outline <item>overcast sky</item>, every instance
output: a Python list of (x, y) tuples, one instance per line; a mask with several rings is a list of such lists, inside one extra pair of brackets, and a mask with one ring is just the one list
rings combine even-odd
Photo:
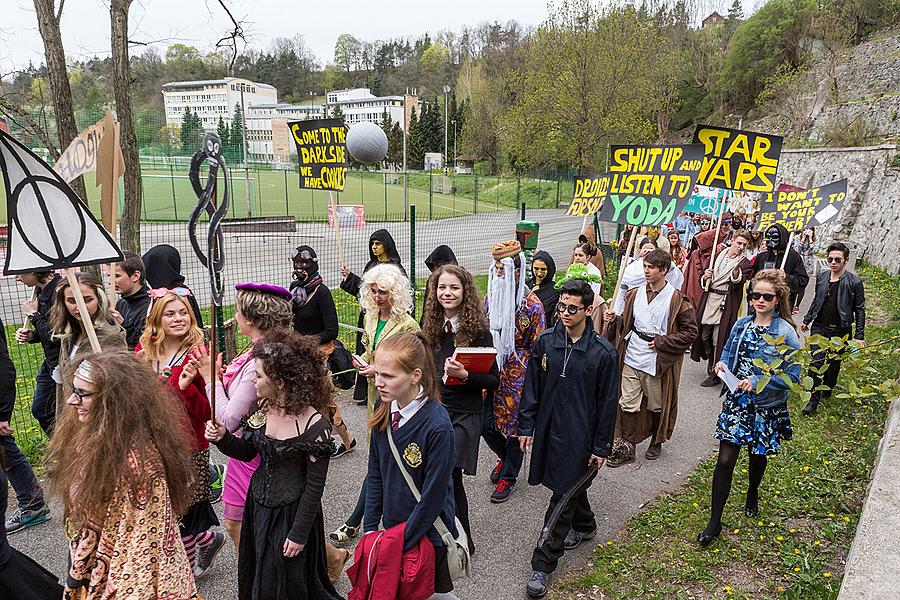
[[(462, 25), (476, 25), (482, 22), (516, 20), (527, 25), (539, 25), (546, 17), (546, 0), (454, 0), (430, 3), (426, 0), (392, 0), (385, 2), (367, 0), (319, 1), (299, 0), (226, 0), (235, 17), (246, 22), (253, 48), (266, 49), (273, 38), (303, 35), (308, 45), (323, 64), (331, 61), (336, 38), (342, 33), (349, 33), (360, 39), (371, 40), (398, 37), (415, 37), (426, 31), (433, 33), (446, 29), (458, 31)], [(151, 42), (161, 40), (156, 45), (161, 54), (170, 43), (186, 43), (197, 47), (204, 53), (213, 49), (215, 42), (228, 28), (228, 21), (217, 0), (135, 0), (129, 17), (132, 40)], [(39, 34), (32, 0), (0, 0), (0, 75), (27, 66), (30, 60), (36, 65), (44, 62), (43, 45)], [(109, 55), (109, 4), (100, 0), (65, 0), (61, 29), (68, 62)]]

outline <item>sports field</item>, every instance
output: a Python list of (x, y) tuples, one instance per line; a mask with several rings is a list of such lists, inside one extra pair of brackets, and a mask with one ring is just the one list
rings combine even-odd
[[(408, 202), (416, 205), (418, 219), (446, 218), (515, 207), (524, 200), (530, 208), (550, 208), (556, 206), (558, 197), (566, 201), (571, 197), (571, 182), (534, 179), (456, 175), (452, 177), (422, 173), (409, 173)], [(229, 217), (247, 217), (247, 188), (253, 216), (276, 216), (291, 215), (298, 221), (323, 220), (327, 214), (328, 192), (300, 189), (297, 172), (273, 170), (249, 170), (249, 187), (242, 168), (230, 170), (230, 180), (232, 200)], [(404, 216), (403, 174), (352, 171), (348, 173), (345, 192), (333, 194), (337, 204), (364, 204), (366, 220), (377, 221), (403, 220)], [(146, 168), (142, 171), (143, 197), (143, 221), (187, 220), (197, 201), (188, 180), (186, 167), (170, 168)], [(84, 176), (90, 205), (95, 214), (99, 214), (99, 191), (93, 172)], [(0, 222), (7, 222), (5, 188), (0, 187)]]

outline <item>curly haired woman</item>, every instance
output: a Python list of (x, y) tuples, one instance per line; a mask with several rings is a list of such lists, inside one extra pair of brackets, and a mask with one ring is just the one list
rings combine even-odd
[[(468, 537), (470, 553), (475, 551), (469, 521), (467, 496), (463, 484), (463, 473), (472, 476), (476, 474), (484, 408), (484, 393), (499, 386), (499, 367), (494, 359), (488, 373), (470, 373), (463, 364), (452, 359), (455, 349), (462, 347), (493, 348), (493, 340), (472, 275), (460, 266), (447, 265), (436, 270), (429, 281), (428, 301), (424, 307), (423, 334), (431, 348), (439, 382), (441, 399), (453, 423), (456, 454), (456, 464), (453, 470), (454, 496), (456, 513)], [(462, 381), (462, 385), (446, 385), (443, 381), (444, 374)]]
[(259, 457), (261, 462), (252, 479), (244, 511), (238, 572), (238, 596), (241, 600), (340, 599), (327, 574), (321, 497), (324, 489), (332, 447), (330, 442), (331, 428), (327, 413), (327, 401), (330, 395), (330, 382), (318, 350), (318, 339), (293, 333), (277, 332), (257, 341), (252, 351), (256, 375), (255, 382), (260, 410), (249, 418), (240, 437), (232, 435), (223, 424), (207, 423), (206, 437), (229, 456), (245, 461)]
[(117, 597), (144, 600), (163, 598), (196, 599), (197, 595), (192, 571), (179, 535), (177, 515), (183, 514), (190, 502), (189, 483), (193, 474), (184, 451), (189, 442), (183, 423), (186, 416), (181, 402), (173, 394), (161, 393), (150, 365), (125, 350), (92, 355), (75, 361), (72, 374), (66, 378), (72, 390), (59, 417), (47, 452), (51, 490), (63, 502), (70, 556), (64, 598), (68, 600), (103, 599)]

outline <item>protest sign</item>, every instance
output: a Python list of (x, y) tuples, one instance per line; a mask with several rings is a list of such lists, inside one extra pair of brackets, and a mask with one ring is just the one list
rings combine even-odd
[(115, 153), (108, 156), (102, 156), (101, 149), (102, 140), (108, 131), (112, 131), (116, 124), (112, 112), (108, 110), (105, 116), (95, 124), (87, 127), (74, 139), (60, 156), (53, 167), (63, 180), (69, 183), (85, 173), (97, 171), (99, 162), (108, 161), (111, 171), (120, 174), (124, 172), (124, 162), (116, 131), (113, 138), (116, 144), (108, 146), (109, 150)]
[(779, 186), (778, 191), (769, 194), (761, 200), (759, 231), (764, 231), (776, 223), (783, 225), (789, 231), (794, 232), (799, 231), (808, 226), (818, 226), (831, 221), (839, 212), (847, 196), (848, 180), (843, 179), (806, 190), (789, 186)]
[(680, 212), (690, 196), (702, 163), (703, 148), (699, 145), (647, 145), (611, 146), (610, 172), (598, 177), (576, 178), (573, 200), (566, 214), (583, 217), (599, 211), (598, 219), (635, 225), (657, 225), (669, 222)]
[(775, 188), (775, 175), (782, 146), (782, 138), (778, 136), (705, 125), (699, 125), (695, 132), (693, 141), (704, 145), (704, 157), (698, 183), (705, 186), (751, 192), (772, 192)]
[(348, 164), (346, 146), (346, 129), (342, 119), (320, 119), (291, 122), (287, 124), (296, 145), (299, 159), (300, 188), (339, 191), (344, 190)]
[(719, 201), (726, 201), (726, 209), (736, 213), (748, 213), (753, 212), (753, 202), (749, 193), (699, 185), (695, 185), (693, 193), (684, 208), (683, 212), (711, 215), (719, 214)]

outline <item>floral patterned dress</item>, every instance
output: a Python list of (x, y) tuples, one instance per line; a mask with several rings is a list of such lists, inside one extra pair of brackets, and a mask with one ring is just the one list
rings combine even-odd
[(133, 450), (128, 457), (129, 467), (141, 484), (135, 489), (124, 480), (116, 487), (102, 523), (76, 528), (68, 519), (66, 525), (70, 554), (70, 565), (65, 584), (64, 600), (107, 600), (127, 598), (131, 600), (193, 600), (198, 598), (192, 571), (180, 537), (178, 520), (173, 511), (161, 461), (155, 450), (146, 452), (148, 458), (142, 462)]
[[(537, 339), (546, 327), (545, 315), (541, 302), (533, 292), (527, 292), (522, 305), (518, 307), (516, 313), (515, 352), (508, 357), (500, 370), (499, 385), (494, 392), (493, 409), (496, 431), (507, 436), (517, 435), (519, 407), (523, 390), (526, 371), (532, 348)], [(485, 309), (487, 313), (487, 299), (485, 299)]]
[[(756, 406), (757, 393), (738, 390), (726, 393), (723, 403), (723, 408), (717, 422), (716, 439), (740, 446), (748, 446), (749, 453), (769, 456), (778, 454), (781, 442), (792, 439), (792, 428), (786, 403), (770, 408), (761, 408)], [(760, 370), (753, 363), (753, 356), (759, 355), (759, 349), (769, 343), (762, 337), (770, 331), (768, 327), (752, 324), (748, 327), (738, 351), (736, 377), (741, 380), (760, 375)]]

